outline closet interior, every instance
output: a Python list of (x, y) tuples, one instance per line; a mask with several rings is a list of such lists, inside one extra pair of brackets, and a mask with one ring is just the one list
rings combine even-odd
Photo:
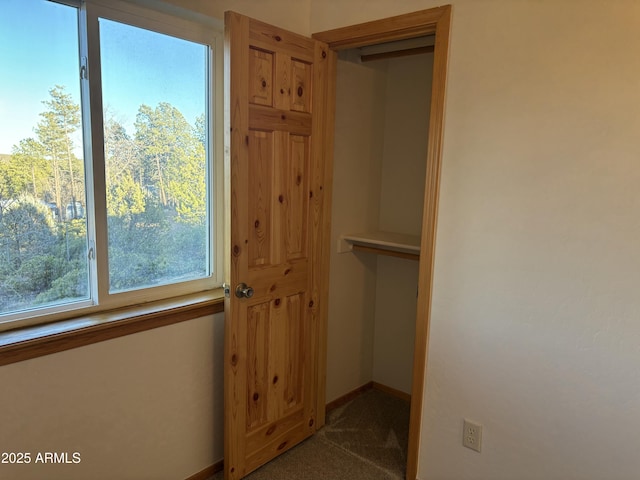
[(328, 324), (327, 401), (331, 401), (360, 386), (369, 384), (408, 399), (411, 395), (421, 231), (425, 182), (433, 61), (433, 35), (404, 41), (340, 51), (337, 70), (332, 212), (332, 241)]

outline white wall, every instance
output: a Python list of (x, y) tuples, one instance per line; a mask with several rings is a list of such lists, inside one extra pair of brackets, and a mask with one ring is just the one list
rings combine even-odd
[[(427, 147), (427, 136), (430, 107), (433, 54), (396, 58), (388, 61), (385, 116), (385, 124), (380, 202), (379, 230), (395, 232), (419, 236), (421, 232)], [(412, 385), (413, 359), (417, 302), (418, 262), (399, 258), (379, 256), (377, 260), (377, 275), (373, 359), (373, 381), (410, 394)]]
[[(638, 479), (640, 432), (638, 425), (640, 398), (640, 247), (640, 141), (640, 57), (634, 53), (640, 42), (640, 4), (631, 1), (521, 0), (452, 0), (453, 16), (431, 332), (419, 475), (423, 479)], [(312, 32), (438, 5), (437, 1), (312, 0)], [(464, 416), (485, 424), (482, 454), (461, 447), (461, 426)]]
[[(223, 398), (222, 393), (223, 374), (222, 367), (224, 321), (222, 314), (177, 324), (1, 367), (0, 372), (0, 452), (31, 452), (31, 465), (0, 465), (0, 478), (19, 480), (49, 479), (54, 480), (139, 480), (143, 479), (166, 480), (184, 479), (222, 459)], [(80, 452), (81, 462), (75, 465), (34, 464), (37, 452)]]
[(334, 155), (334, 176), (332, 206), (332, 247), (330, 263), (330, 282), (328, 320), (327, 401), (331, 401), (372, 380), (374, 320), (376, 285), (376, 257), (368, 254), (336, 253), (338, 238), (341, 234), (377, 230), (380, 206), (381, 167), (383, 152), (384, 120), (386, 81), (385, 71), (374, 65), (361, 65), (339, 59), (336, 90), (336, 127)]

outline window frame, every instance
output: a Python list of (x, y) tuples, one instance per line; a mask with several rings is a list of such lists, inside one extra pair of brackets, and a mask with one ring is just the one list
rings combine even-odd
[[(213, 290), (221, 286), (223, 278), (224, 207), (224, 191), (223, 70), (224, 49), (223, 22), (213, 19), (185, 18), (151, 9), (141, 5), (118, 0), (49, 0), (78, 8), (79, 65), (88, 72), (80, 80), (82, 123), (82, 132), (84, 143), (86, 199), (87, 219), (88, 275), (90, 299), (24, 310), (0, 316), (0, 332), (25, 327), (83, 316)], [(99, 17), (208, 46), (207, 97), (208, 114), (207, 123), (207, 179), (209, 187), (208, 209), (209, 225), (208, 253), (211, 275), (205, 278), (149, 287), (123, 292), (109, 293), (107, 215), (101, 68), (100, 57)]]

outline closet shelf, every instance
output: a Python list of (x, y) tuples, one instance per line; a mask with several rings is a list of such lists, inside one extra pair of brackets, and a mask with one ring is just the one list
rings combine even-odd
[(342, 253), (350, 251), (360, 251), (415, 260), (419, 260), (420, 254), (420, 237), (411, 235), (402, 234), (391, 232), (379, 232), (360, 233), (354, 234), (344, 234), (339, 238), (338, 253)]

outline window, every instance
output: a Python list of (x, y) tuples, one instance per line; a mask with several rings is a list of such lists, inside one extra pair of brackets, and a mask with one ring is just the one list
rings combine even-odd
[(220, 161), (221, 137), (212, 126), (221, 118), (221, 108), (213, 109), (221, 93), (221, 55), (215, 54), (222, 37), (215, 28), (115, 1), (4, 0), (0, 6), (0, 62), (4, 67), (0, 80), (0, 329), (77, 313), (132, 304), (209, 289), (220, 285), (221, 189)]

